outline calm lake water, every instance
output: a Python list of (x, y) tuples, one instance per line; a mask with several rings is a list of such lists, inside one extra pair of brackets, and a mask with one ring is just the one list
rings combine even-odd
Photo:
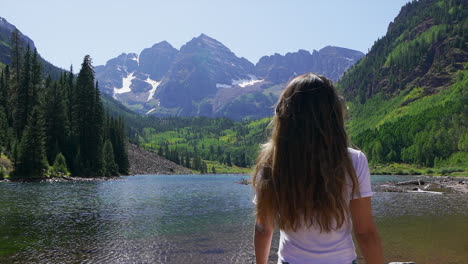
[[(253, 210), (251, 186), (235, 184), (242, 176), (236, 175), (180, 175), (174, 176), (149, 175), (125, 177), (112, 181), (41, 183), (0, 183), (0, 263), (253, 263)], [(383, 242), (387, 261), (415, 261), (419, 263), (468, 263), (468, 196), (459, 194), (375, 193), (373, 200), (374, 211)], [(372, 180), (374, 184), (384, 181), (409, 179), (392, 176), (373, 176)], [(274, 257), (277, 249), (277, 234), (271, 251)]]

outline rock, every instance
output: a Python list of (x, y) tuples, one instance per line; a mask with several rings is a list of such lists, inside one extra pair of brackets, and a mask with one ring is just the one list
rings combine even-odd
[(164, 158), (160, 156), (153, 152), (144, 149), (137, 146), (133, 144), (128, 144), (128, 152), (130, 167), (130, 174), (192, 174), (193, 172), (186, 168)]
[(425, 183), (424, 181), (420, 180), (411, 180), (409, 181), (399, 182), (394, 185), (424, 185)]
[(251, 181), (247, 179), (243, 178), (242, 178), (237, 182), (236, 183), (244, 185), (248, 185), (251, 184)]

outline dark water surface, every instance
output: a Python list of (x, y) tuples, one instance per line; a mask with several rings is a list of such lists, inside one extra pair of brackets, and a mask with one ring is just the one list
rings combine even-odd
[[(251, 263), (253, 259), (253, 210), (251, 186), (235, 184), (242, 176), (234, 175), (203, 175), (132, 176), (113, 181), (40, 183), (0, 183), (0, 263)], [(418, 263), (468, 263), (468, 196), (457, 194), (438, 195), (414, 193), (375, 193), (373, 200), (373, 206), (388, 261), (405, 261), (412, 260)], [(404, 179), (399, 177), (373, 176), (374, 184), (383, 181)], [(272, 256), (277, 249), (277, 235), (272, 250)]]

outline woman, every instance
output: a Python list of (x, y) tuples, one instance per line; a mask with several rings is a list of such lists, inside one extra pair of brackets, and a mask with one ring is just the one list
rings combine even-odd
[(362, 152), (350, 148), (344, 126), (344, 103), (337, 93), (331, 81), (322, 76), (309, 73), (297, 77), (290, 82), (279, 99), (272, 122), (272, 138), (264, 146), (257, 160), (253, 183), (256, 194), (256, 202), (255, 251), (257, 263), (267, 263), (270, 249), (273, 231), (276, 225), (280, 230), (280, 243), (278, 253), (278, 263), (298, 264), (302, 263), (325, 264), (346, 264), (357, 263), (351, 232), (353, 230), (367, 264), (383, 264), (383, 255), (380, 241), (371, 212), (371, 191), (369, 170), (366, 157)]

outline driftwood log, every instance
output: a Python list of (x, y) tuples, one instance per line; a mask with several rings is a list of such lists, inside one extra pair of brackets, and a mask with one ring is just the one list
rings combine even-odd
[(395, 185), (425, 185), (425, 182), (422, 180), (411, 180), (409, 181), (405, 181), (396, 183)]

